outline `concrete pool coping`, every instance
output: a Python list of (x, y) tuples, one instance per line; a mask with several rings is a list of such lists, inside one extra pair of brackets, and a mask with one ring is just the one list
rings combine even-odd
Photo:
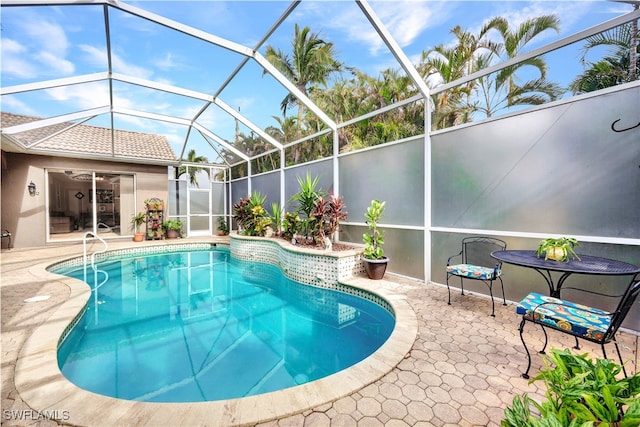
[[(48, 261), (33, 265), (29, 270), (35, 280), (54, 281), (66, 285), (69, 289), (69, 296), (43, 325), (37, 328), (27, 340), (21, 350), (16, 364), (15, 385), (23, 400), (36, 411), (50, 415), (66, 424), (81, 425), (120, 425), (152, 425), (156, 426), (209, 424), (222, 425), (250, 425), (285, 417), (338, 399), (365, 387), (384, 376), (400, 363), (410, 351), (417, 336), (418, 326), (416, 315), (404, 295), (397, 295), (394, 291), (395, 284), (387, 281), (373, 281), (360, 277), (339, 281), (344, 284), (365, 290), (381, 297), (390, 304), (396, 314), (396, 324), (390, 337), (374, 354), (350, 368), (316, 381), (287, 389), (244, 398), (209, 402), (183, 403), (151, 403), (130, 401), (99, 395), (82, 389), (69, 382), (61, 373), (57, 364), (58, 341), (73, 320), (83, 310), (90, 295), (90, 289), (84, 282), (47, 271), (47, 267), (56, 262)], [(68, 259), (70, 255), (62, 256), (58, 260)], [(140, 248), (137, 244), (130, 248)]]

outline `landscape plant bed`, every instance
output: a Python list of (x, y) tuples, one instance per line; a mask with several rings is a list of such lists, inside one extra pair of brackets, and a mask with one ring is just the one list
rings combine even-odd
[(263, 262), (279, 266), (286, 276), (301, 283), (310, 284), (317, 286), (332, 286), (338, 281), (365, 274), (362, 259), (362, 248), (346, 244), (342, 245), (340, 250), (327, 251), (316, 245), (293, 245), (288, 239), (269, 237), (248, 236), (232, 233), (230, 243), (230, 250), (233, 257), (246, 261)]

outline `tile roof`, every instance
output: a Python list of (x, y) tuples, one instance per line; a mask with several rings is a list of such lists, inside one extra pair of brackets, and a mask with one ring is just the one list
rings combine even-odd
[[(28, 152), (36, 153), (41, 149), (50, 153), (54, 151), (80, 155), (113, 156), (119, 158), (123, 161), (138, 159), (173, 161), (177, 159), (166, 137), (160, 135), (120, 130), (115, 131), (112, 145), (111, 129), (83, 124), (73, 126), (73, 123), (61, 123), (32, 130), (9, 135), (5, 134), (24, 146), (28, 148)], [(3, 112), (0, 117), (2, 129), (41, 120), (40, 118)], [(37, 142), (53, 134), (57, 134), (36, 145)]]

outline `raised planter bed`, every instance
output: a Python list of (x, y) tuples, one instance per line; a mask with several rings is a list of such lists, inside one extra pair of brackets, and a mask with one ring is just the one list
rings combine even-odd
[(247, 236), (231, 234), (230, 249), (232, 256), (243, 260), (263, 262), (278, 266), (287, 277), (298, 282), (323, 287), (334, 287), (337, 282), (365, 274), (364, 266), (361, 249), (333, 251), (326, 251), (293, 245), (282, 239)]

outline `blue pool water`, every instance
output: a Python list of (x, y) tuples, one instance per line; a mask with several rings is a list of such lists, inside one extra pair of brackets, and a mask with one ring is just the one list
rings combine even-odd
[[(92, 294), (86, 313), (59, 348), (58, 363), (64, 375), (79, 387), (104, 395), (131, 400), (155, 402), (194, 402), (236, 398), (287, 388), (324, 377), (344, 369), (366, 358), (382, 345), (390, 335), (395, 322), (393, 316), (381, 306), (363, 298), (341, 292), (299, 284), (283, 276), (278, 268), (267, 264), (246, 262), (231, 257), (228, 249), (217, 248), (210, 251), (196, 251), (143, 256), (105, 262), (99, 265), (98, 283), (108, 276), (108, 281)], [(82, 279), (84, 275), (81, 269), (64, 274)], [(90, 268), (87, 282), (93, 287), (93, 274)]]

